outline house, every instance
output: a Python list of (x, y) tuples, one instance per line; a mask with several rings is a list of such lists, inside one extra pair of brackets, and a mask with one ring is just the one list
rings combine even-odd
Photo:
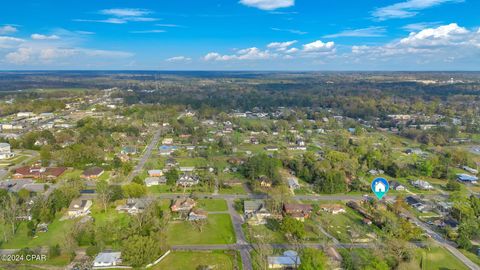
[(400, 183), (397, 181), (391, 181), (389, 184), (392, 189), (398, 191), (404, 191), (406, 190), (405, 186), (404, 186)]
[(5, 159), (11, 158), (14, 157), (14, 153), (11, 152), (11, 147), (9, 143), (0, 143), (0, 160)]
[(193, 209), (196, 205), (196, 201), (190, 198), (182, 198), (174, 201), (170, 208), (172, 212), (188, 212)]
[(79, 199), (74, 199), (70, 204), (69, 208), (67, 213), (69, 218), (74, 218), (86, 215), (90, 213), (90, 209), (92, 205), (92, 201), (91, 200)]
[(206, 220), (208, 217), (208, 212), (207, 212), (203, 210), (197, 209), (193, 209), (189, 214), (187, 219), (189, 220), (187, 221), (197, 221)]
[(288, 215), (298, 220), (303, 221), (307, 218), (310, 217), (311, 211), (312, 213), (313, 208), (311, 205), (305, 204), (300, 204), (292, 203), (290, 204), (284, 204), (283, 206), (284, 214)]
[(325, 204), (321, 206), (321, 209), (326, 212), (330, 213), (334, 215), (341, 213), (345, 213), (346, 211), (344, 207), (339, 204)]
[(429, 183), (423, 180), (415, 180), (410, 183), (415, 187), (419, 189), (426, 190), (431, 190), (435, 188)]
[(162, 144), (165, 145), (172, 145), (173, 143), (173, 138), (165, 138), (162, 140)]
[(367, 172), (371, 175), (375, 175), (384, 174), (384, 171), (382, 170), (381, 170), (374, 169), (370, 170)]
[(288, 180), (288, 185), (289, 187), (292, 191), (296, 189), (300, 188), (300, 186), (297, 179), (292, 177), (291, 176)]
[(300, 267), (301, 262), (300, 261), (300, 257), (297, 252), (290, 250), (284, 252), (282, 256), (268, 256), (267, 260), (268, 262), (268, 268), (271, 269), (297, 269), (299, 265)]
[(122, 261), (121, 260), (121, 252), (105, 251), (104, 252), (100, 252), (95, 258), (93, 262), (93, 267), (110, 267), (119, 265)]
[(14, 174), (14, 178), (23, 178), (44, 179), (48, 179), (48, 180), (57, 178), (61, 175), (66, 171), (66, 167), (44, 167), (36, 166), (28, 167), (30, 166), (25, 166), (16, 169)]
[(425, 152), (420, 149), (417, 148), (411, 149), (412, 148), (408, 149), (404, 152), (408, 155), (414, 154), (417, 155), (421, 156), (425, 155)]
[(466, 183), (476, 184), (478, 180), (478, 177), (466, 174), (457, 174), (457, 180), (461, 182)]
[(154, 169), (156, 170), (148, 170), (148, 173), (149, 177), (159, 177), (163, 176), (163, 171), (159, 169)]
[(196, 146), (192, 145), (189, 145), (185, 146), (185, 149), (189, 151), (192, 151), (196, 149)]
[(464, 166), (461, 168), (468, 172), (472, 174), (476, 175), (478, 174), (478, 170), (467, 166)]
[(195, 169), (195, 167), (181, 167), (179, 168), (180, 172), (185, 172), (183, 173), (189, 172), (193, 172)]
[(272, 181), (268, 180), (270, 179), (262, 178), (260, 182), (260, 186), (266, 188), (270, 188), (272, 185)]
[(144, 181), (146, 186), (148, 187), (161, 185), (166, 184), (167, 180), (165, 176), (160, 176), (162, 177), (147, 177)]
[(177, 150), (177, 148), (176, 146), (168, 145), (163, 145), (159, 147), (159, 154), (162, 156), (168, 156), (172, 154)]
[(36, 115), (32, 112), (18, 112), (17, 114), (17, 118), (23, 118), (32, 117)]
[(48, 224), (46, 223), (39, 223), (36, 228), (36, 232), (39, 233), (43, 233), (48, 232)]
[(371, 220), (367, 218), (363, 218), (362, 221), (363, 224), (368, 225), (372, 225), (372, 221)]
[(236, 157), (233, 157), (229, 158), (227, 162), (232, 165), (236, 165), (236, 166), (244, 164), (244, 160), (240, 158)]
[(126, 205), (120, 205), (115, 209), (120, 212), (124, 212), (130, 214), (136, 214), (142, 212), (152, 203), (152, 199), (148, 198), (132, 198), (127, 200), (125, 204)]
[(271, 213), (266, 209), (265, 202), (262, 200), (253, 200), (249, 201), (244, 201), (244, 216), (247, 221), (250, 225), (256, 225), (265, 224), (267, 223), (267, 219), (271, 216)]
[(86, 169), (85, 169), (82, 174), (81, 177), (87, 179), (96, 179), (100, 177), (104, 172), (104, 169), (100, 167), (90, 167)]
[(420, 200), (415, 197), (411, 196), (407, 196), (405, 199), (405, 202), (414, 208), (421, 212), (426, 212), (430, 210), (430, 207), (426, 204)]
[(176, 183), (177, 186), (188, 187), (199, 184), (199, 177), (196, 175), (187, 173), (183, 173), (179, 178)]
[(135, 155), (137, 152), (136, 148), (131, 146), (126, 146), (122, 148), (121, 153), (121, 154), (126, 155)]
[(173, 168), (179, 165), (179, 163), (173, 158), (168, 158), (165, 162), (165, 167), (169, 169)]

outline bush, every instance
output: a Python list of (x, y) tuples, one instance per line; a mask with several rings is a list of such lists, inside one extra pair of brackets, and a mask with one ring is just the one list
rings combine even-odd
[(49, 256), (50, 258), (54, 258), (60, 256), (61, 252), (61, 249), (59, 244), (57, 244), (53, 246), (50, 246), (49, 251)]

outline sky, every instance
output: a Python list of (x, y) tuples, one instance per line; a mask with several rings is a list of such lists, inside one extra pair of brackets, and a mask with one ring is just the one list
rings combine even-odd
[(175, 1), (157, 0), (29, 0), (25, 1), (4, 1), (0, 10), (0, 70), (286, 70), (302, 71), (319, 70), (480, 70), (480, 0), (290, 0), (179, 0)]

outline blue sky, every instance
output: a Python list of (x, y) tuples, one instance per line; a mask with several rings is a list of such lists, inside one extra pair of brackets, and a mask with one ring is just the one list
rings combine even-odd
[(28, 1), (7, 1), (0, 10), (0, 69), (138, 69), (161, 70), (479, 70), (480, 64), (480, 0), (391, 0), (387, 1), (369, 0), (199, 0), (166, 1), (158, 0), (91, 0), (77, 1), (53, 0), (47, 1), (32, 0)]

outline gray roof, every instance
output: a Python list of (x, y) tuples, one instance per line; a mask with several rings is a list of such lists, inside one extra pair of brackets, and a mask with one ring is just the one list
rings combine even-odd
[(100, 252), (95, 258), (94, 263), (112, 264), (115, 262), (119, 261), (121, 256), (121, 252)]
[(283, 256), (269, 256), (268, 259), (268, 264), (274, 264), (286, 266), (299, 266), (300, 264), (300, 258), (296, 252), (294, 251), (289, 250), (284, 252)]

